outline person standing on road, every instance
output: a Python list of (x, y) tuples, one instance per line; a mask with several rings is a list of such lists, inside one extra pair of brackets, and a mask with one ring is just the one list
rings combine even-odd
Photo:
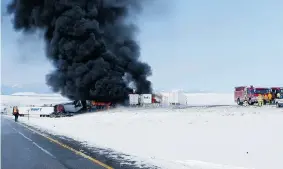
[(257, 100), (258, 98), (258, 106), (261, 106), (259, 107), (263, 106), (263, 96), (260, 94), (259, 93)]
[(15, 117), (15, 122), (17, 122), (18, 121), (19, 111), (17, 106), (14, 106), (13, 109), (13, 114)]

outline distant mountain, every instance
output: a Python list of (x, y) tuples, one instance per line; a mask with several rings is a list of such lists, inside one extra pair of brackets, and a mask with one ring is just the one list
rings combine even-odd
[(50, 89), (49, 87), (44, 84), (34, 84), (20, 85), (16, 84), (14, 85), (1, 85), (1, 94), (4, 95), (10, 95), (14, 93), (28, 92), (37, 93), (44, 93), (48, 94), (49, 93), (53, 93)]

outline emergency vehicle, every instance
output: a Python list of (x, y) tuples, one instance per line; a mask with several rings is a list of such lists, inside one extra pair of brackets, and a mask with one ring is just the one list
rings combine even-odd
[[(266, 94), (270, 93), (270, 89), (268, 88), (259, 87), (247, 86), (238, 86), (240, 87), (235, 87), (234, 96), (234, 101), (239, 105), (243, 105), (245, 102), (249, 104), (250, 105), (254, 105), (252, 104), (257, 103), (257, 98), (259, 94), (264, 95), (268, 95)], [(264, 105), (267, 101), (268, 100), (264, 100)]]
[(274, 100), (275, 99), (277, 98), (277, 93), (281, 93), (282, 95), (283, 91), (283, 87), (272, 87), (271, 89), (271, 93)]
[[(271, 90), (271, 92), (273, 96), (273, 100), (276, 105), (276, 107), (283, 107), (283, 87), (272, 87)], [(277, 94), (280, 93), (280, 97), (278, 99)]]

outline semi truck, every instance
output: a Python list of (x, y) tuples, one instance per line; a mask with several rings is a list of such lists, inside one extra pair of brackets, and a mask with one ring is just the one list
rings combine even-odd
[(110, 102), (99, 102), (92, 100), (86, 100), (84, 101), (80, 100), (76, 100), (76, 101), (60, 104), (54, 105), (54, 109), (53, 113), (51, 113), (50, 117), (55, 117), (70, 116), (81, 113), (92, 111), (105, 109), (109, 109), (111, 105), (112, 106), (115, 106)]
[(162, 99), (162, 96), (157, 94), (139, 94), (131, 93), (133, 94), (129, 94), (129, 105), (132, 106), (146, 105), (153, 104), (160, 104)]

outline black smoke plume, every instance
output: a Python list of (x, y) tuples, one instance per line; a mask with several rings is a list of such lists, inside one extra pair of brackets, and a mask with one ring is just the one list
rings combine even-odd
[(122, 102), (126, 100), (130, 91), (128, 86), (129, 82), (134, 82), (137, 93), (151, 93), (151, 83), (147, 80), (147, 76), (151, 75), (151, 68), (145, 63), (139, 62), (140, 49), (135, 39), (136, 28), (134, 24), (129, 22), (128, 18), (131, 12), (141, 10), (141, 4), (143, 0), (14, 0), (8, 6), (8, 12), (14, 16), (13, 21), (14, 28), (25, 33), (32, 33), (39, 29), (44, 31), (44, 38), (46, 42), (46, 54), (55, 67), (55, 71), (47, 75), (47, 83), (55, 92), (59, 92), (63, 95), (74, 100), (94, 100), (101, 101)]

